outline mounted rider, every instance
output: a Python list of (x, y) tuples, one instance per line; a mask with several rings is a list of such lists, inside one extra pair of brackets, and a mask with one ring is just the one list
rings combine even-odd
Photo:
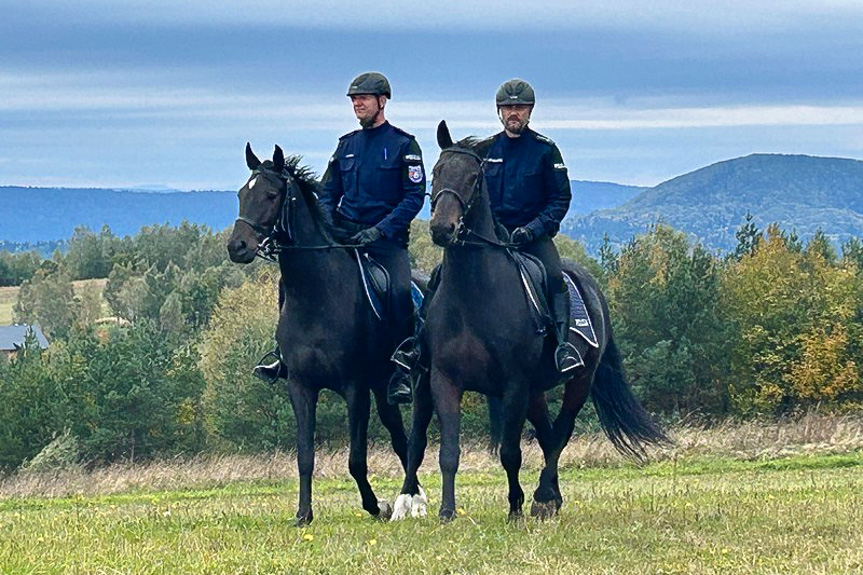
[[(566, 214), (572, 197), (568, 173), (560, 152), (552, 140), (533, 131), (528, 126), (535, 101), (535, 91), (529, 83), (519, 78), (502, 83), (496, 94), (496, 105), (498, 116), (504, 128), (501, 132), (480, 143), (478, 149), (485, 150), (483, 164), (491, 208), (496, 219), (510, 234), (510, 245), (537, 258), (544, 264), (549, 284), (549, 303), (557, 345), (554, 356), (556, 368), (561, 373), (566, 373), (583, 364), (578, 352), (567, 340), (570, 321), (570, 303), (568, 291), (563, 279), (561, 260), (552, 239)], [(412, 339), (401, 345), (392, 358), (408, 373), (419, 362), (419, 347)]]
[[(410, 224), (423, 206), (426, 184), (421, 148), (412, 135), (390, 124), (385, 117), (385, 107), (392, 94), (389, 80), (378, 71), (359, 74), (351, 83), (346, 94), (350, 99), (361, 128), (341, 137), (323, 178), (321, 203), (333, 226), (337, 239), (347, 244), (359, 246), (387, 270), (390, 281), (390, 306), (388, 326), (393, 335), (392, 347), (413, 333), (413, 304), (410, 291), (410, 266), (408, 248)], [(388, 400), (392, 403), (410, 403), (412, 389), (396, 376), (388, 384)], [(277, 362), (255, 367), (255, 375), (270, 381), (284, 376), (284, 368)]]
[(504, 129), (493, 137), (485, 157), (484, 170), (492, 212), (496, 218), (510, 233), (510, 242), (520, 250), (538, 258), (545, 266), (549, 284), (550, 305), (557, 339), (554, 361), (559, 372), (565, 373), (581, 365), (580, 357), (568, 340), (570, 317), (570, 299), (562, 274), (561, 259), (552, 239), (556, 235), (569, 207), (572, 197), (568, 173), (560, 151), (552, 140), (530, 129), (528, 125), (535, 103), (535, 91), (528, 82), (517, 78), (502, 83), (496, 94), (497, 113)]

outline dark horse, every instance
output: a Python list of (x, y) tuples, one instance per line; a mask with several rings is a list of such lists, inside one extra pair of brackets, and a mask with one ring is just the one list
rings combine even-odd
[[(563, 382), (553, 363), (554, 343), (539, 333), (508, 243), (498, 237), (483, 176), (483, 160), (468, 140), (454, 145), (444, 121), (438, 127), (438, 142), (443, 150), (433, 172), (431, 233), (434, 242), (445, 248), (439, 287), (429, 303), (423, 341), (423, 353), (430, 353), (430, 377), (417, 381), (407, 474), (392, 518), (423, 514), (424, 499), (417, 483), (417, 473), (426, 444), (426, 432), (433, 406), (439, 418), (441, 435), (440, 464), (443, 480), (440, 519), (451, 520), (456, 510), (454, 485), (460, 457), (459, 436), (462, 392), (473, 391), (501, 399), (503, 416), (500, 459), (508, 478), (509, 520), (521, 517), (524, 496), (518, 480), (522, 459), (520, 441), (525, 418), (533, 424), (545, 461), (531, 509), (532, 515), (543, 518), (555, 515), (563, 503), (558, 483), (558, 460), (573, 431), (575, 418), (589, 396), (594, 401), (603, 429), (618, 450), (641, 458), (645, 445), (666, 442), (667, 438), (635, 399), (623, 377), (620, 355), (612, 337), (607, 304), (595, 280), (580, 266), (566, 261), (566, 272), (580, 288), (600, 346), (594, 348), (572, 332), (569, 336), (586, 363)], [(544, 392), (561, 383), (565, 386), (561, 410), (552, 422)]]
[(393, 448), (404, 466), (406, 462), (407, 440), (398, 406), (389, 405), (386, 399), (386, 384), (395, 369), (390, 360), (393, 338), (386, 323), (377, 319), (365, 297), (358, 267), (356, 251), (335, 242), (327, 219), (317, 201), (318, 184), (306, 170), (297, 166), (297, 157), (286, 160), (280, 147), (276, 146), (272, 161), (260, 161), (246, 144), (246, 162), (253, 174), (239, 192), (239, 214), (228, 243), (231, 261), (246, 264), (254, 259), (262, 244), (275, 242), (285, 295), (279, 318), (276, 336), (288, 374), (288, 389), (297, 424), (297, 454), (300, 483), (297, 525), (312, 522), (311, 485), (314, 462), (314, 437), (317, 400), (321, 389), (331, 389), (343, 397), (347, 404), (350, 439), (349, 469), (359, 488), (363, 508), (374, 517), (387, 519), (392, 511), (389, 505), (377, 499), (367, 479), (367, 435), (370, 413), (370, 391), (374, 394), (380, 419), (391, 435)]

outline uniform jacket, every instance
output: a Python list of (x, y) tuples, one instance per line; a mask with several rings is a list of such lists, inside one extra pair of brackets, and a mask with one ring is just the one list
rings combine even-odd
[(525, 226), (531, 230), (536, 238), (545, 233), (552, 237), (559, 229), (560, 223), (566, 214), (572, 197), (568, 173), (559, 150), (553, 141), (527, 128), (519, 138), (509, 138), (504, 131), (494, 136), (485, 158), (484, 167), (492, 211), (499, 221), (508, 228)]
[(378, 127), (358, 130), (342, 136), (329, 164), (323, 180), (322, 203), (331, 215), (339, 214), (350, 221), (370, 226), (377, 226), (387, 239), (406, 238), (410, 224), (422, 207), (426, 186), (426, 181), (420, 147), (413, 136), (386, 122)]

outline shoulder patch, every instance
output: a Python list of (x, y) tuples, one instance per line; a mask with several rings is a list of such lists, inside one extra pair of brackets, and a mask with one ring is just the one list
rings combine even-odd
[(423, 178), (423, 173), (422, 168), (419, 164), (414, 166), (408, 166), (408, 176), (409, 180), (413, 183), (420, 183)]

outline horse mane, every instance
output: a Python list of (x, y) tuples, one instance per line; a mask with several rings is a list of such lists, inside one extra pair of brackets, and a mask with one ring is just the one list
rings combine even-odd
[(322, 233), (332, 242), (334, 235), (329, 214), (326, 213), (319, 199), (322, 193), (323, 187), (318, 175), (307, 165), (301, 165), (302, 155), (291, 155), (285, 158), (285, 169), (297, 184), (311, 212), (315, 224)]

